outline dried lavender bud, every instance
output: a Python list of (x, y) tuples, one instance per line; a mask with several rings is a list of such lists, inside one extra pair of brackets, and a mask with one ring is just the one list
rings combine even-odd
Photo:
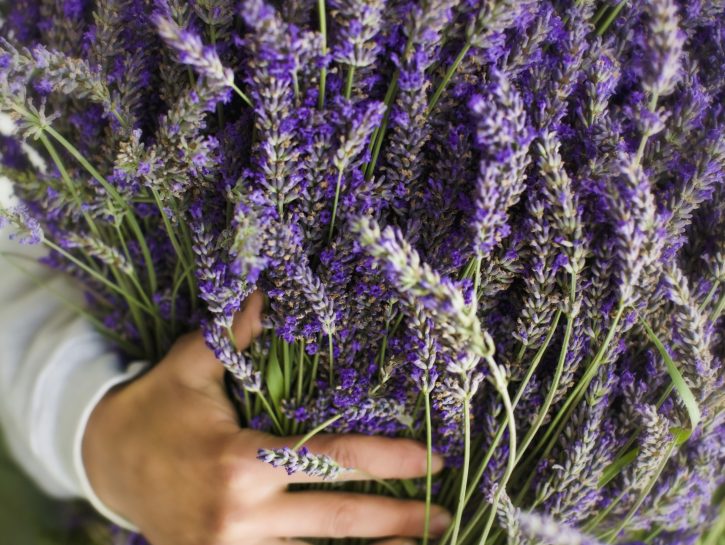
[(648, 0), (644, 5), (644, 11), (648, 19), (648, 30), (646, 41), (642, 67), (642, 86), (652, 97), (661, 97), (671, 93), (680, 76), (682, 51), (685, 38), (684, 34), (679, 27), (679, 18), (677, 12), (677, 6), (673, 0)]
[(420, 305), (416, 305), (410, 316), (410, 325), (411, 333), (417, 341), (417, 346), (414, 354), (413, 365), (419, 370), (413, 374), (420, 387), (421, 391), (425, 394), (434, 390), (438, 376), (438, 371), (436, 367), (437, 355), (437, 348), (433, 333), (433, 328), (430, 319), (425, 317), (424, 311)]
[(531, 136), (520, 96), (501, 73), (494, 73), (488, 96), (476, 96), (468, 103), (477, 118), (476, 141), (482, 150), (476, 192), (476, 206), (472, 226), (474, 237), (474, 249), (478, 257), (486, 257), (510, 230), (507, 224), (509, 208), (516, 204), (525, 187), (524, 173), (529, 161), (528, 152)]
[(325, 288), (318, 277), (313, 273), (309, 266), (303, 266), (301, 265), (296, 268), (293, 278), (315, 313), (322, 326), (322, 331), (327, 335), (332, 335), (335, 330), (335, 323), (336, 319), (333, 304), (326, 292)]
[(442, 329), (445, 336), (453, 341), (453, 347), (469, 348), (483, 358), (492, 354), (491, 344), (481, 327), (475, 313), (475, 307), (466, 304), (460, 291), (453, 287), (450, 281), (442, 278), (426, 264), (422, 263), (418, 254), (409, 246), (400, 233), (388, 226), (383, 232), (373, 219), (359, 218), (350, 226), (359, 237), (360, 243), (370, 255), (374, 257), (386, 273), (389, 279), (399, 291), (401, 295), (421, 304), (426, 310), (435, 316), (436, 327)]
[(614, 371), (611, 367), (601, 368), (598, 376), (590, 385), (585, 398), (585, 402), (581, 405), (565, 430), (560, 441), (561, 457), (549, 476), (539, 483), (537, 494), (537, 504), (543, 504), (546, 513), (558, 520), (567, 524), (576, 525), (584, 521), (592, 514), (601, 496), (599, 480), (615, 452), (615, 445), (605, 422), (610, 401), (610, 393), (616, 381)]
[(11, 209), (0, 207), (0, 229), (7, 227), (11, 228), (10, 239), (15, 240), (21, 244), (30, 245), (35, 245), (41, 243), (44, 239), (44, 235), (40, 223), (30, 213), (26, 205), (19, 205)]
[(621, 77), (621, 72), (619, 62), (612, 51), (602, 47), (597, 57), (587, 70), (584, 86), (587, 99), (578, 113), (585, 125), (590, 127), (598, 123), (606, 112), (611, 98)]
[(657, 255), (651, 250), (657, 239), (658, 219), (650, 182), (640, 167), (636, 164), (631, 156), (622, 155), (619, 160), (619, 174), (616, 178), (609, 180), (606, 197), (614, 222), (616, 250), (622, 272), (620, 279), (620, 296), (622, 305), (633, 305), (639, 296), (638, 290), (644, 270), (654, 262)]
[[(522, 534), (519, 519), (521, 515), (521, 510), (515, 507), (507, 493), (504, 490), (499, 496), (497, 508), (497, 516), (499, 521), (499, 525), (505, 530), (507, 537), (507, 545), (526, 545), (530, 542)], [(487, 502), (492, 503), (497, 490), (498, 485), (493, 485), (488, 495)]]
[[(564, 269), (571, 275), (577, 275), (583, 270), (585, 254), (581, 212), (572, 182), (562, 163), (561, 155), (559, 151), (560, 143), (554, 133), (547, 133), (541, 138), (541, 142), (537, 144), (538, 152), (540, 157), (538, 163), (539, 170), (544, 180), (543, 193), (548, 202), (547, 212), (557, 234), (555, 242), (567, 259)], [(568, 312), (576, 314), (575, 309), (568, 309)]]
[(115, 268), (128, 275), (133, 275), (133, 266), (121, 252), (116, 248), (110, 246), (101, 240), (92, 236), (73, 233), (68, 238), (68, 246), (72, 248), (78, 248), (91, 257), (111, 267)]
[(373, 130), (379, 125), (385, 110), (385, 104), (377, 102), (371, 102), (366, 107), (364, 111), (355, 115), (351, 121), (349, 130), (346, 134), (342, 136), (337, 150), (333, 159), (333, 164), (339, 171), (343, 171), (353, 164), (368, 143)]
[(668, 452), (667, 448), (672, 439), (669, 429), (671, 425), (667, 418), (660, 414), (654, 405), (643, 405), (638, 408), (638, 415), (642, 423), (643, 430), (639, 439), (639, 445), (640, 451), (634, 464), (625, 470), (623, 476), (624, 488), (628, 493), (629, 502), (624, 502), (620, 509), (624, 510), (627, 503), (632, 503), (636, 497), (636, 493), (646, 487), (654, 474), (663, 457)]
[(244, 389), (252, 393), (261, 391), (261, 377), (259, 372), (255, 371), (253, 365), (234, 345), (228, 336), (228, 329), (226, 324), (222, 325), (213, 320), (204, 324), (202, 328), (205, 340), (210, 349), (212, 349), (216, 357), (230, 374), (235, 378)]
[(6, 40), (1, 40), (0, 45), (0, 55), (9, 55), (15, 71), (28, 73), (28, 78), (35, 73), (39, 73), (41, 78), (51, 87), (53, 91), (78, 98), (88, 98), (102, 105), (109, 115), (114, 112), (116, 107), (113, 101), (108, 87), (97, 70), (94, 71), (86, 60), (70, 57), (57, 51), (52, 51), (40, 44), (31, 50), (18, 50)]
[(260, 449), (256, 458), (275, 467), (280, 467), (285, 469), (289, 475), (296, 473), (301, 472), (313, 477), (320, 477), (326, 480), (336, 480), (340, 474), (349, 470), (340, 466), (331, 458), (325, 455), (311, 454), (307, 448), (304, 447), (296, 451), (289, 448), (269, 449)]
[(711, 341), (709, 331), (706, 326), (707, 318), (705, 314), (700, 311), (696, 302), (690, 292), (687, 280), (678, 267), (672, 266), (665, 272), (663, 280), (666, 297), (675, 305), (672, 320), (676, 329), (674, 340), (675, 349), (680, 368), (689, 385), (694, 391), (699, 399), (703, 400), (709, 396), (716, 382), (716, 371), (713, 367), (713, 355), (710, 350)]
[(527, 513), (521, 512), (518, 517), (519, 524), (522, 533), (532, 539), (554, 545), (602, 545), (600, 542), (593, 538), (587, 536), (572, 528), (559, 523), (550, 517), (534, 513)]
[(556, 285), (556, 278), (558, 271), (558, 253), (555, 249), (553, 230), (546, 216), (545, 207), (542, 201), (532, 195), (527, 204), (528, 217), (526, 221), (526, 226), (530, 239), (530, 249), (525, 261), (528, 266), (523, 277), (525, 289), (521, 313), (517, 320), (516, 328), (511, 334), (527, 348), (537, 348), (545, 337), (560, 302), (560, 297)]
[(384, 4), (383, 0), (330, 0), (330, 14), (335, 24), (335, 29), (337, 36), (336, 43), (333, 44), (331, 53), (334, 60), (340, 63), (355, 68), (366, 68), (374, 64), (380, 48), (379, 44), (375, 39), (380, 30), (382, 14)]
[(512, 0), (484, 0), (468, 24), (466, 30), (466, 39), (475, 47), (484, 49), (489, 46), (499, 33), (512, 26), (521, 12), (528, 7), (529, 2), (520, 2)]
[(234, 87), (234, 75), (233, 70), (224, 67), (214, 47), (204, 45), (200, 37), (187, 29), (183, 29), (174, 21), (160, 14), (153, 18), (160, 35), (164, 40), (176, 53), (179, 62), (192, 67), (202, 76), (219, 85)]
[(93, 38), (90, 48), (90, 57), (96, 65), (100, 66), (105, 75), (111, 70), (112, 57), (122, 53), (123, 39), (124, 7), (124, 2), (116, 0), (98, 0), (93, 15), (95, 25)]
[(216, 42), (227, 40), (233, 22), (234, 10), (232, 3), (227, 0), (197, 0), (193, 5), (194, 10), (197, 15), (209, 28)]
[(424, 185), (421, 179), (424, 168), (421, 153), (430, 135), (430, 128), (427, 117), (428, 95), (431, 85), (430, 77), (426, 74), (428, 59), (422, 54), (414, 54), (404, 60), (400, 68), (399, 90), (391, 118), (392, 129), (383, 168), (387, 183), (397, 197), (392, 204), (402, 215), (405, 209), (400, 203), (405, 202), (405, 197), (412, 195), (416, 206), (423, 206), (424, 194)]

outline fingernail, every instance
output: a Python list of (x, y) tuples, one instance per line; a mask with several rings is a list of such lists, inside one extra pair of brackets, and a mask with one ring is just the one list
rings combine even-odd
[[(440, 472), (444, 467), (444, 460), (441, 456), (433, 454), (431, 462), (431, 470), (433, 474)], [(423, 456), (420, 461), (420, 473), (421, 475), (426, 473), (428, 469), (426, 456)]]
[(434, 509), (431, 515), (430, 529), (431, 533), (438, 535), (442, 534), (448, 527), (451, 523), (452, 519), (451, 514), (441, 508), (437, 508), (439, 509)]
[(444, 458), (439, 455), (433, 455), (432, 462), (432, 473), (436, 473), (440, 471), (444, 468)]

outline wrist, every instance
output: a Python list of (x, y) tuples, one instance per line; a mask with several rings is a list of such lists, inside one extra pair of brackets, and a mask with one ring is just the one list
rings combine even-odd
[(128, 520), (132, 517), (128, 510), (129, 503), (125, 498), (133, 498), (128, 489), (132, 459), (130, 434), (135, 403), (131, 399), (141, 387), (141, 381), (136, 381), (132, 384), (126, 383), (146, 367), (142, 364), (134, 364), (126, 373), (107, 385), (104, 391), (100, 391), (94, 403), (89, 404), (86, 417), (78, 431), (78, 437), (76, 441), (76, 469), (81, 481), (85, 498), (92, 504), (99, 513), (119, 526), (133, 531), (137, 528)]

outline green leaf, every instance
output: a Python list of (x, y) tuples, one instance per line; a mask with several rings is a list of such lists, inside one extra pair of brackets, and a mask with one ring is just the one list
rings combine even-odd
[(267, 364), (265, 382), (272, 402), (277, 409), (280, 407), (282, 398), (284, 393), (284, 378), (280, 366), (277, 354), (276, 347), (273, 345), (270, 350), (269, 358)]
[[(689, 438), (701, 419), (701, 413), (696, 400), (692, 392), (685, 382), (682, 375), (663, 344), (647, 322), (640, 320), (649, 338), (655, 346), (662, 357), (665, 363), (673, 385), (686, 407), (690, 423), (690, 428), (674, 427), (669, 430), (673, 433), (675, 447), (685, 443)], [(604, 471), (599, 482), (599, 488), (605, 486), (621, 472), (624, 468), (635, 460), (639, 452), (639, 448), (634, 448), (613, 461)]]
[(404, 488), (406, 493), (410, 498), (414, 498), (418, 496), (419, 490), (411, 479), (404, 479), (400, 481)]
[(598, 483), (599, 489), (605, 486), (619, 474), (624, 468), (635, 460), (639, 453), (639, 448), (634, 448), (621, 456), (609, 465), (604, 471)]
[(687, 440), (700, 421), (701, 417), (701, 413), (697, 402), (692, 392), (686, 383), (682, 375), (667, 351), (664, 345), (658, 338), (648, 323), (641, 319), (648, 336), (655, 346), (665, 362), (669, 374), (673, 384), (684, 404), (687, 410), (690, 421), (690, 426), (689, 433), (685, 435), (681, 430), (677, 433), (676, 437), (680, 445)]

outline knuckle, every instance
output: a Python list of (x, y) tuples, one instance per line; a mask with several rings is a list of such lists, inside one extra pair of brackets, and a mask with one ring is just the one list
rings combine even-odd
[(207, 543), (220, 543), (224, 542), (225, 537), (229, 534), (232, 517), (226, 501), (218, 500), (208, 504), (203, 516), (203, 531), (205, 534)]
[(338, 464), (343, 467), (354, 469), (358, 467), (358, 457), (356, 451), (350, 447), (349, 443), (338, 438), (337, 439), (333, 438), (326, 447), (326, 453)]
[(254, 469), (253, 465), (258, 461), (256, 459), (250, 460), (240, 455), (239, 450), (232, 441), (227, 444), (221, 446), (219, 455), (215, 457), (214, 462), (213, 470), (215, 474), (215, 481), (222, 491), (232, 492), (236, 492), (247, 489), (253, 485)]
[(214, 470), (216, 474), (216, 481), (221, 490), (226, 491), (232, 491), (246, 488), (250, 483), (250, 478), (251, 472), (248, 461), (239, 458), (238, 455), (224, 454), (220, 458), (215, 464)]
[(358, 510), (356, 505), (352, 500), (344, 499), (338, 503), (331, 515), (329, 533), (332, 538), (341, 538), (350, 537), (357, 515)]

